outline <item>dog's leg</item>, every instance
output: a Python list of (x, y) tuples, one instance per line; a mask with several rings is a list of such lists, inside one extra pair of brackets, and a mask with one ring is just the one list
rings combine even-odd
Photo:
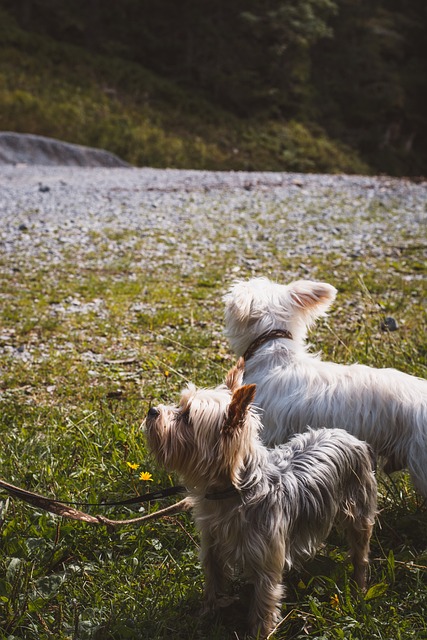
[[(286, 558), (286, 546), (283, 531), (278, 535), (278, 530), (273, 527), (270, 535), (265, 535), (265, 528), (262, 532), (264, 537), (260, 535), (254, 538), (249, 533), (245, 540), (246, 546), (244, 557), (245, 570), (253, 585), (253, 597), (249, 614), (249, 620), (250, 632), (256, 637), (263, 638), (271, 632), (279, 619), (281, 603), (284, 592), (282, 581)], [(280, 515), (272, 509), (268, 513), (273, 519), (273, 515)], [(254, 534), (258, 533), (255, 527)], [(272, 525), (276, 522), (272, 520)]]
[(369, 557), (370, 539), (372, 534), (373, 524), (371, 519), (362, 517), (360, 520), (347, 520), (345, 526), (347, 538), (350, 548), (350, 557), (353, 565), (354, 575), (354, 580), (358, 586), (363, 592), (366, 588), (366, 583), (367, 571), (369, 564)]
[(405, 466), (403, 462), (398, 459), (397, 454), (392, 454), (387, 457), (383, 464), (383, 471), (389, 475), (397, 471), (401, 471)]
[(270, 573), (255, 577), (253, 599), (249, 618), (250, 632), (256, 637), (264, 638), (272, 631), (279, 617), (280, 611), (280, 605), (283, 595), (284, 590), (281, 582), (282, 574), (275, 571)]
[(425, 498), (427, 498), (427, 475), (426, 471), (427, 465), (427, 422), (424, 428), (424, 434), (418, 434), (418, 436), (413, 438), (410, 444), (407, 461), (407, 466), (412, 480), (417, 491)]
[(204, 602), (203, 613), (212, 613), (218, 606), (218, 595), (224, 590), (225, 572), (221, 556), (209, 534), (205, 532), (201, 539), (201, 549), (200, 558), (204, 573), (205, 578), (204, 595)]

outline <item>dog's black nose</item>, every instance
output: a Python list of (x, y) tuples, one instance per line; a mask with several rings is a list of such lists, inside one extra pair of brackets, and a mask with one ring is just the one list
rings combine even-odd
[(154, 407), (151, 407), (149, 410), (147, 416), (153, 418), (158, 417), (160, 413), (159, 410)]

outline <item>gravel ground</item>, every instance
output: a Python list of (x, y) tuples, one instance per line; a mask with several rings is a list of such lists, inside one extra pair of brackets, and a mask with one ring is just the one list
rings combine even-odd
[(0, 167), (0, 257), (6, 257), (6, 268), (21, 268), (30, 261), (33, 266), (59, 263), (68, 257), (93, 264), (128, 254), (140, 265), (163, 266), (180, 264), (184, 273), (197, 267), (201, 269), (210, 252), (236, 252), (236, 269), (241, 262), (259, 271), (271, 262), (272, 254), (291, 257), (332, 252), (363, 262), (367, 253), (377, 258), (409, 246), (425, 247), (427, 235), (427, 182), (417, 183), (384, 177), (341, 176), (280, 173), (215, 172), (145, 169), (121, 169), (25, 166)]
[[(395, 273), (411, 287), (407, 292), (411, 305), (422, 304), (427, 256), (427, 184), (382, 177), (341, 176), (276, 173), (207, 172), (174, 170), (23, 166), (0, 167), (0, 280), (15, 283), (2, 292), (3, 303), (12, 315), (23, 313), (18, 304), (25, 299), (27, 283), (34, 280), (38, 287), (54, 290), (57, 282), (88, 283), (93, 272), (97, 284), (87, 296), (67, 296), (50, 299), (48, 308), (28, 320), (41, 323), (40, 313), (45, 313), (44, 320), (89, 313), (109, 323), (108, 310), (103, 295), (103, 282), (114, 283), (117, 289), (143, 277), (148, 289), (151, 281), (174, 288), (182, 309), (187, 305), (190, 318), (194, 302), (186, 284), (179, 289), (179, 281), (213, 283), (218, 296), (236, 276), (267, 275), (283, 282), (298, 278), (326, 279), (338, 287), (352, 273), (382, 276)], [(25, 344), (16, 339), (15, 327), (0, 327), (0, 353), (26, 362), (43, 361), (50, 357), (53, 342), (42, 344), (36, 334), (27, 335)], [(130, 315), (155, 313), (164, 303), (136, 301), (129, 309)], [(60, 338), (56, 345), (58, 352), (69, 352), (75, 357), (93, 361), (93, 351), (76, 355), (76, 343)], [(209, 328), (211, 338), (222, 344), (222, 306), (218, 299), (217, 325)], [(120, 350), (128, 357), (126, 339), (137, 345), (139, 337), (122, 328)], [(161, 333), (177, 340), (174, 326), (164, 326)], [(357, 304), (358, 296), (352, 295), (350, 304)], [(364, 314), (356, 305), (350, 312)]]

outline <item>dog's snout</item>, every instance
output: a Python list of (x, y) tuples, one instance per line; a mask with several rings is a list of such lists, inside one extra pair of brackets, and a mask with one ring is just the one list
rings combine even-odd
[(153, 418), (154, 418), (158, 417), (160, 413), (158, 409), (154, 407), (151, 407), (148, 412), (148, 417)]

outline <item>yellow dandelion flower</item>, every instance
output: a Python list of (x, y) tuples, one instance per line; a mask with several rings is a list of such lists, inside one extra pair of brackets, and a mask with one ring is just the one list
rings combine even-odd
[(165, 378), (171, 377), (170, 376), (170, 372), (167, 370), (165, 370), (164, 373)]
[(340, 609), (340, 605), (339, 598), (337, 594), (334, 594), (330, 601), (330, 605), (335, 609)]
[(141, 472), (139, 478), (140, 480), (145, 481), (153, 481), (152, 474), (148, 472)]
[(136, 470), (138, 469), (140, 465), (136, 463), (126, 462), (126, 463), (131, 470)]

